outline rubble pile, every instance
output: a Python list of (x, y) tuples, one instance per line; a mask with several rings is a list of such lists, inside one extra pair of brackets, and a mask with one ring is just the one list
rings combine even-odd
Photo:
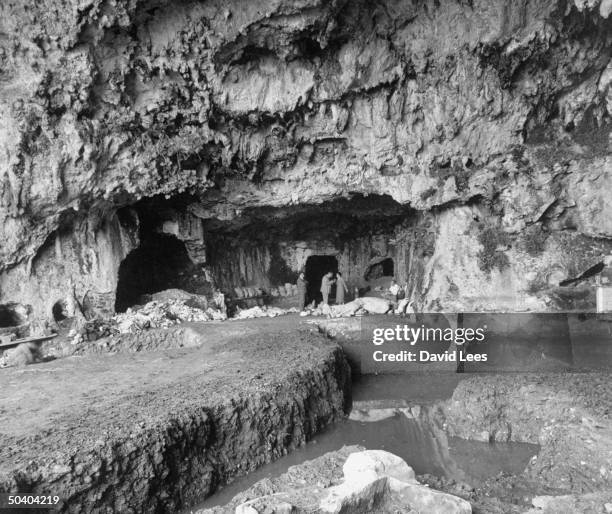
[(111, 319), (93, 319), (86, 323), (81, 331), (81, 333), (87, 341), (91, 341), (116, 334), (118, 331)]
[(271, 296), (275, 297), (296, 296), (298, 293), (298, 289), (297, 284), (285, 283), (286, 284), (271, 288), (270, 292)]
[(240, 299), (247, 298), (253, 298), (262, 296), (266, 293), (262, 288), (254, 286), (250, 286), (248, 287), (235, 287), (234, 289), (235, 297)]
[(80, 345), (87, 342), (91, 342), (118, 334), (120, 333), (114, 318), (96, 318), (82, 323), (75, 323), (75, 326), (69, 331), (68, 336), (72, 345)]
[(339, 305), (333, 305), (319, 304), (316, 308), (306, 309), (299, 314), (302, 316), (307, 316), (348, 317), (366, 314), (385, 314), (391, 311), (394, 307), (393, 302), (381, 298), (371, 297), (361, 297), (347, 303)]
[(247, 309), (238, 309), (235, 315), (232, 319), (249, 319), (261, 317), (275, 317), (291, 313), (299, 313), (298, 309), (294, 308), (284, 309), (278, 307), (268, 306), (257, 306)]
[(163, 302), (157, 301), (152, 301), (137, 309), (128, 308), (125, 313), (120, 313), (114, 316), (113, 320), (116, 324), (117, 330), (121, 333), (134, 333), (153, 328), (168, 328), (174, 325), (184, 322), (197, 322), (227, 319), (226, 313), (209, 307), (205, 309), (188, 305), (189, 300), (184, 300), (171, 299)]
[(297, 284), (286, 283), (281, 285), (270, 288), (269, 291), (259, 286), (250, 286), (242, 287), (238, 286), (233, 288), (234, 297), (240, 299), (256, 298), (265, 296), (268, 294), (273, 297), (287, 297), (296, 296), (298, 293), (298, 289)]

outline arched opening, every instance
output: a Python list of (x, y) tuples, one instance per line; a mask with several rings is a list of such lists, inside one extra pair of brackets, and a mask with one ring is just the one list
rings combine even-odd
[(13, 327), (19, 326), (27, 322), (27, 315), (25, 306), (15, 303), (6, 304), (0, 305), (0, 328)]
[(142, 295), (149, 294), (172, 288), (182, 288), (189, 277), (193, 266), (183, 242), (172, 236), (164, 234), (153, 233), (147, 235), (139, 247), (131, 252), (123, 261), (120, 266), (115, 303), (115, 310), (122, 313), (129, 307), (138, 304)]
[(59, 300), (55, 302), (52, 308), (52, 313), (54, 320), (58, 323), (68, 318), (67, 307), (65, 300)]
[(308, 257), (305, 266), (305, 278), (308, 282), (307, 291), (307, 304), (314, 300), (318, 303), (322, 300), (322, 296), (320, 292), (321, 280), (324, 275), (329, 272), (336, 273), (338, 270), (338, 262), (336, 257), (328, 255), (313, 255)]
[(381, 260), (370, 265), (366, 271), (364, 278), (367, 282), (374, 281), (380, 279), (384, 277), (394, 277), (394, 263), (392, 258), (385, 258)]

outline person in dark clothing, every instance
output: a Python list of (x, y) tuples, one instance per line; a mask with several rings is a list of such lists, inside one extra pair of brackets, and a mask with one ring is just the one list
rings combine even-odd
[(300, 272), (297, 280), (298, 298), (299, 306), (301, 310), (305, 310), (307, 303), (307, 290), (308, 282), (305, 278), (304, 272)]

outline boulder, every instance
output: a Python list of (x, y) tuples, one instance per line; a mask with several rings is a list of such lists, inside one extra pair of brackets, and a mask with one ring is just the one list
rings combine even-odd
[(319, 512), (324, 513), (361, 512), (372, 512), (374, 508), (381, 500), (385, 494), (387, 489), (387, 478), (379, 476), (375, 472), (370, 470), (353, 475), (351, 479), (347, 479), (340, 485), (330, 488), (326, 497), (323, 498), (319, 505)]
[(382, 298), (372, 297), (367, 297), (367, 296), (359, 299), (364, 309), (370, 313), (377, 314), (385, 314), (392, 308), (393, 304), (388, 300)]
[(270, 495), (251, 500), (236, 507), (235, 514), (291, 514), (293, 511), (293, 506), (276, 495)]
[(354, 316), (357, 312), (363, 308), (363, 305), (359, 298), (345, 304), (337, 305), (332, 306), (332, 317), (347, 317)]
[(310, 461), (291, 467), (287, 473), (275, 479), (264, 479), (234, 498), (231, 504), (197, 512), (197, 514), (226, 514), (232, 512), (240, 514), (289, 514), (369, 513), (388, 514), (404, 513), (437, 514), (471, 514), (470, 503), (458, 497), (431, 489), (417, 482), (413, 471), (407, 463), (397, 456), (383, 450), (365, 450), (361, 447), (345, 447), (337, 451), (329, 453)]
[(469, 502), (453, 495), (434, 490), (422, 485), (407, 483), (389, 476), (387, 483), (390, 493), (399, 497), (403, 505), (410, 509), (420, 513), (443, 514), (471, 514), (472, 510)]
[(381, 450), (369, 450), (349, 455), (343, 467), (344, 478), (349, 481), (357, 475), (367, 471), (373, 470), (380, 476), (389, 476), (408, 483), (416, 483), (415, 474), (411, 467), (401, 458), (389, 452)]
[[(359, 512), (397, 512), (397, 506), (401, 505), (405, 512), (413, 512), (439, 514), (468, 514), (472, 512), (470, 503), (462, 499), (449, 494), (433, 490), (426, 486), (420, 485), (416, 480), (414, 472), (402, 458), (382, 450), (367, 450), (349, 455), (343, 467), (344, 480), (340, 485), (330, 488), (319, 504), (319, 512), (324, 513)], [(392, 505), (389, 511), (385, 505)]]

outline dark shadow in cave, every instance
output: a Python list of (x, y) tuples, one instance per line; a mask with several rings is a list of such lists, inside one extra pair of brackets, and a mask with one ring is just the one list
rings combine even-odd
[(122, 313), (129, 307), (138, 303), (141, 296), (171, 288), (180, 288), (183, 277), (193, 266), (183, 242), (170, 235), (154, 233), (147, 235), (139, 247), (131, 252), (120, 265), (115, 304), (115, 310)]
[(59, 323), (67, 318), (67, 308), (66, 304), (64, 300), (59, 300), (53, 305), (52, 310), (53, 317), (55, 321)]
[(18, 304), (5, 304), (0, 306), (0, 328), (13, 327), (21, 325), (27, 322), (26, 318), (18, 312), (16, 308)]
[(338, 272), (338, 262), (336, 257), (328, 255), (313, 255), (308, 257), (305, 266), (305, 277), (308, 282), (307, 291), (307, 304), (314, 300), (318, 303), (323, 300), (320, 292), (321, 280), (324, 275), (330, 271), (334, 273)]
[(271, 285), (283, 285), (286, 283), (295, 283), (297, 279), (298, 274), (291, 269), (281, 255), (278, 246), (274, 246), (271, 250), (269, 270), (269, 277)]
[(392, 258), (386, 258), (370, 265), (367, 270), (364, 277), (366, 281), (375, 280), (382, 277), (394, 277), (394, 263)]

